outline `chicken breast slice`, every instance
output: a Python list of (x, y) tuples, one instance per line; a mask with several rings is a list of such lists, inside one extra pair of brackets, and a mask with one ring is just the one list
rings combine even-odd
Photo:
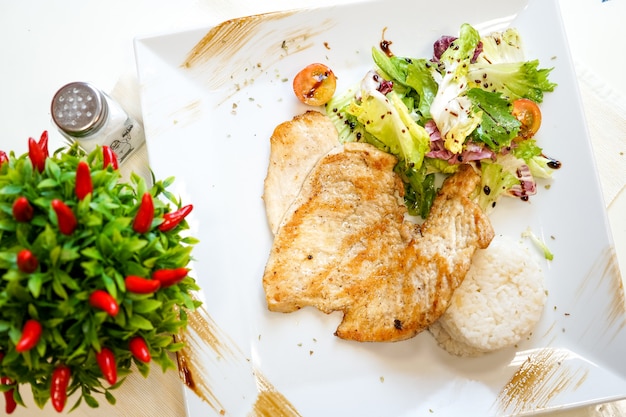
[(268, 171), (264, 183), (264, 192), (263, 197), (266, 208), (266, 214), (272, 233), (276, 233), (279, 224), (288, 208), (297, 196), (307, 175), (320, 158), (333, 148), (339, 145), (338, 134), (335, 127), (329, 119), (321, 113), (316, 111), (308, 111), (276, 127), (270, 139), (270, 154)]

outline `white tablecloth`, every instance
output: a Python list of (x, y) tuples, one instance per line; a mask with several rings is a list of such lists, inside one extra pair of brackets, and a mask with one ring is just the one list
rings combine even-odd
[[(79, 80), (89, 81), (114, 95), (129, 108), (137, 110), (133, 37), (210, 25), (230, 18), (275, 10), (356, 2), (351, 0), (138, 0), (130, 2), (122, 0), (88, 2), (79, 0), (51, 1), (24, 0), (18, 1), (0, 0), (0, 92), (0, 149), (26, 152), (28, 136), (36, 136), (46, 129), (51, 132), (51, 150), (63, 142), (51, 125), (49, 107), (51, 98), (56, 90), (67, 82)], [(622, 191), (626, 181), (626, 104), (625, 49), (621, 43), (626, 7), (624, 0), (562, 0), (563, 19), (580, 82), (580, 87), (597, 160), (617, 253), (622, 270), (626, 270), (626, 196)], [(83, 407), (73, 412), (73, 416), (184, 416), (185, 410), (181, 384), (175, 371), (164, 374), (155, 368), (147, 380), (133, 374), (117, 393), (118, 403), (114, 408), (104, 403), (98, 411)], [(560, 417), (607, 416), (626, 415), (626, 401), (552, 414)], [(50, 416), (58, 414), (49, 405), (40, 412), (26, 395), (29, 408), (16, 410), (15, 416)], [(145, 156), (145, 152), (134, 157), (138, 165)]]

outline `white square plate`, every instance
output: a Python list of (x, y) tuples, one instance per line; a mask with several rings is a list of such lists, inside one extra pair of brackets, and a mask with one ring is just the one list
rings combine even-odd
[[(576, 84), (556, 1), (445, 0), (421, 3), (410, 0), (364, 2), (329, 8), (274, 13), (237, 19), (212, 27), (136, 39), (136, 52), (150, 162), (157, 177), (176, 176), (174, 191), (196, 207), (189, 220), (194, 234), (202, 241), (195, 249), (194, 273), (203, 290), (204, 317), (194, 320), (197, 336), (189, 336), (197, 396), (187, 392), (188, 415), (413, 416), (417, 415), (484, 416), (527, 414), (622, 398), (626, 392), (626, 314), (623, 291)], [(528, 227), (546, 241), (555, 259), (544, 264), (549, 295), (543, 316), (532, 337), (515, 348), (473, 359), (453, 357), (438, 347), (427, 331), (408, 341), (390, 344), (362, 344), (339, 340), (332, 334), (341, 317), (308, 308), (287, 315), (267, 311), (261, 280), (272, 239), (261, 198), (269, 153), (269, 138), (276, 125), (307, 109), (292, 95), (291, 79), (303, 66), (316, 61), (327, 63), (338, 76), (338, 92), (358, 81), (373, 64), (369, 52), (384, 38), (392, 41), (391, 49), (399, 56), (430, 57), (433, 40), (444, 34), (455, 35), (465, 21), (485, 33), (511, 26), (518, 27), (524, 41), (528, 59), (539, 59), (542, 67), (555, 67), (550, 78), (559, 85), (542, 103), (544, 123), (537, 139), (547, 154), (563, 162), (563, 168), (526, 203), (511, 200), (501, 203), (491, 217), (496, 233), (519, 237)]]

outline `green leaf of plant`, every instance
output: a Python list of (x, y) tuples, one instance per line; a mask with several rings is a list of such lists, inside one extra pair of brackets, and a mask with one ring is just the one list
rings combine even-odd
[(199, 243), (200, 241), (199, 239), (192, 237), (189, 236), (182, 239), (181, 242), (190, 245), (195, 245)]
[(56, 266), (60, 263), (59, 262), (61, 256), (62, 248), (59, 246), (55, 246), (49, 253), (50, 262), (52, 266)]
[(129, 319), (129, 325), (142, 330), (152, 330), (154, 327), (151, 321), (142, 316), (137, 314), (133, 314)]
[(140, 314), (146, 314), (155, 311), (160, 308), (163, 304), (161, 301), (153, 299), (144, 299), (142, 300), (138, 300), (133, 303), (133, 312)]
[(0, 219), (0, 229), (3, 230), (11, 232), (16, 230), (16, 226), (14, 221), (12, 219), (8, 218), (2, 218), (4, 219)]
[(93, 247), (89, 247), (82, 249), (80, 253), (84, 256), (95, 260), (102, 261), (103, 259), (99, 250), (96, 248), (92, 246)]
[(150, 273), (152, 266), (150, 265), (141, 265), (136, 262), (129, 262), (124, 265), (126, 269), (126, 275), (136, 275), (142, 277), (147, 277)]
[(59, 185), (57, 181), (51, 178), (47, 178), (38, 183), (37, 188), (42, 189), (52, 188), (56, 188)]
[(68, 299), (68, 294), (62, 284), (60, 279), (59, 279), (55, 277), (51, 282), (52, 282), (52, 289), (56, 295), (65, 300)]
[(89, 407), (93, 408), (97, 408), (99, 407), (99, 403), (98, 402), (94, 397), (89, 394), (87, 394), (83, 393), (83, 397), (86, 403)]
[[(128, 317), (132, 312), (127, 311), (130, 309), (126, 308), (123, 311), (118, 314), (115, 318), (115, 324), (121, 328), (127, 328), (128, 324)], [(136, 329), (132, 329), (133, 331)]]
[(100, 234), (96, 240), (97, 246), (102, 256), (106, 258), (112, 255), (114, 251), (114, 246), (111, 240), (108, 236), (104, 234)]
[(105, 397), (108, 403), (112, 405), (114, 405), (116, 404), (116, 400), (112, 393), (108, 390), (106, 390), (105, 393)]
[(28, 280), (28, 286), (29, 290), (33, 296), (34, 298), (38, 298), (40, 295), (43, 282), (42, 275), (40, 274), (31, 274)]
[(169, 355), (166, 350), (162, 350), (160, 354), (156, 359), (157, 363), (161, 365), (163, 372), (165, 372), (169, 369), (174, 369), (176, 368), (176, 364), (171, 360)]
[(102, 271), (102, 267), (101, 263), (97, 260), (83, 262), (82, 261), (81, 266), (82, 267), (86, 277), (93, 277), (101, 275)]
[(0, 195), (5, 195), (12, 196), (17, 195), (22, 193), (23, 187), (21, 184), (10, 184), (5, 186), (0, 189)]
[(39, 315), (36, 307), (31, 303), (30, 302), (27, 306), (27, 311), (29, 316), (34, 319), (39, 320)]
[(68, 356), (67, 360), (68, 362), (72, 362), (75, 358), (79, 357), (83, 357), (86, 353), (86, 349), (88, 349), (83, 345), (81, 344), (77, 349), (73, 350), (71, 354)]
[(173, 339), (171, 335), (159, 335), (155, 336), (150, 339), (150, 344), (153, 348), (157, 347), (161, 348), (165, 348), (166, 347), (173, 342)]
[(57, 246), (57, 235), (50, 225), (46, 225), (43, 231), (41, 231), (34, 241), (33, 246), (36, 250), (48, 251)]
[(61, 251), (60, 258), (59, 258), (61, 262), (66, 263), (74, 260), (79, 258), (81, 256), (76, 248), (67, 248), (63, 247)]
[(134, 360), (134, 362), (141, 375), (145, 378), (147, 378), (149, 376), (150, 370), (150, 366), (140, 361), (136, 360)]
[(63, 337), (57, 328), (53, 327), (52, 330), (52, 337), (55, 343), (59, 345), (62, 348), (67, 348), (67, 344), (63, 338)]
[(181, 342), (177, 342), (179, 343), (174, 343), (170, 344), (167, 348), (167, 350), (173, 353), (177, 352), (184, 348), (185, 346), (185, 344)]
[(46, 393), (39, 390), (33, 389), (33, 399), (36, 405), (41, 409), (43, 409), (49, 397), (49, 393), (48, 396)]
[(109, 294), (115, 298), (117, 298), (117, 286), (115, 282), (112, 278), (105, 274), (101, 274), (101, 278), (105, 288)]
[(130, 225), (133, 220), (129, 217), (120, 217), (113, 219), (107, 223), (102, 232), (110, 235), (113, 230), (122, 230), (127, 229)]
[(71, 290), (75, 290), (75, 291), (80, 289), (80, 285), (78, 284), (77, 280), (73, 278), (70, 274), (64, 271), (57, 271), (57, 275), (61, 281), (64, 286)]
[(61, 169), (59, 165), (52, 159), (47, 157), (46, 162), (46, 172), (48, 172), (52, 178), (56, 179), (57, 181), (60, 179), (61, 175)]
[(122, 252), (127, 252), (131, 254), (133, 254), (139, 251), (147, 245), (147, 241), (140, 239), (134, 238), (136, 239), (129, 239), (125, 240), (122, 247), (121, 248)]

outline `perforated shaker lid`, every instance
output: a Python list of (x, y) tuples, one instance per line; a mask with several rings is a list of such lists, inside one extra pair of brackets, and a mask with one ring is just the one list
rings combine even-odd
[(51, 105), (51, 112), (54, 123), (63, 131), (72, 136), (83, 136), (100, 127), (106, 118), (107, 114), (107, 105), (100, 91), (96, 88), (88, 83), (82, 82), (72, 82), (60, 88), (54, 96)]

